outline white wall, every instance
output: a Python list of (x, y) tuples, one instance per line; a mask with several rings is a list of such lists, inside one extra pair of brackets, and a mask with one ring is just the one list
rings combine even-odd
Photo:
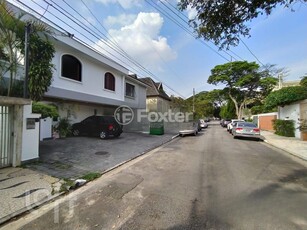
[(40, 131), (40, 141), (41, 141), (46, 138), (52, 138), (52, 118), (48, 117), (43, 119), (42, 120), (41, 118), (39, 123)]
[(295, 128), (295, 136), (296, 138), (300, 138), (300, 132), (297, 128), (299, 125), (300, 112), (300, 107), (298, 102), (297, 104), (295, 104), (287, 105), (283, 107), (279, 107), (279, 119), (288, 120), (294, 120)]
[[(135, 97), (133, 98), (127, 97), (126, 96), (124, 100), (126, 105), (131, 106), (129, 107), (135, 108), (146, 109), (146, 87), (142, 86), (139, 85), (134, 82), (128, 80), (124, 81), (135, 86)], [(124, 94), (125, 92), (125, 86), (124, 89)]]
[(66, 117), (68, 118), (70, 123), (72, 124), (78, 122), (79, 122), (89, 116), (94, 115), (105, 115), (113, 115), (115, 110), (118, 107), (106, 107), (102, 105), (89, 105), (74, 103), (55, 103), (58, 107), (59, 112), (59, 116), (62, 118)]
[(22, 144), (22, 148), (21, 161), (24, 161), (38, 158), (39, 156), (39, 122), (35, 122), (35, 128), (33, 129), (27, 129), (27, 118), (37, 118), (37, 119), (42, 115), (38, 114), (33, 114), (32, 111), (32, 105), (25, 105), (23, 109), (23, 125)]
[[(53, 73), (53, 80), (51, 86), (58, 88), (65, 89), (97, 96), (99, 96), (119, 100), (124, 100), (124, 93), (123, 76), (124, 74), (114, 69), (109, 68), (105, 65), (90, 57), (83, 54), (76, 50), (69, 49), (68, 47), (60, 46), (55, 43), (56, 52), (54, 57), (53, 62), (56, 68)], [(80, 82), (65, 78), (61, 76), (61, 57), (65, 54), (69, 54), (74, 56), (81, 62), (82, 66), (82, 81)], [(115, 91), (105, 90), (104, 87), (104, 76), (107, 71), (113, 74), (115, 78)]]

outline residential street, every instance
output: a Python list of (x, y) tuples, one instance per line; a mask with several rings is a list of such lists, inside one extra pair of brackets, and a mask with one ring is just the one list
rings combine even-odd
[(197, 136), (187, 136), (183, 138), (177, 138), (169, 143), (108, 173), (53, 203), (44, 206), (3, 227), (5, 229), (176, 229), (307, 229), (307, 166), (305, 162), (273, 148), (263, 142), (235, 139), (218, 125), (210, 124), (209, 128), (203, 131)]

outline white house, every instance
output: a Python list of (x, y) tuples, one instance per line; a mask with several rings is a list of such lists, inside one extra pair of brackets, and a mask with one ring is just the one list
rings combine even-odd
[[(129, 70), (121, 65), (101, 54), (85, 44), (79, 42), (71, 36), (63, 36), (63, 33), (54, 29), (55, 33), (48, 38), (54, 45), (56, 52), (52, 61), (55, 67), (51, 84), (44, 96), (43, 101), (47, 103), (52, 103), (58, 106), (60, 117), (68, 118), (72, 123), (80, 121), (86, 117), (92, 115), (112, 115), (118, 106), (125, 105), (131, 107), (133, 110), (146, 108), (146, 85), (135, 77), (129, 74)], [(38, 158), (39, 131), (38, 126), (38, 119), (39, 115), (31, 113), (31, 102), (28, 100), (22, 100), (15, 98), (0, 97), (0, 109), (1, 107), (0, 119), (8, 121), (9, 126), (5, 129), (1, 129), (0, 136), (1, 146), (8, 146), (0, 155), (0, 168), (12, 165), (17, 166), (23, 161)], [(52, 137), (52, 128), (43, 130), (44, 138)], [(17, 13), (22, 10), (10, 4), (9, 4)], [(35, 17), (27, 13), (26, 18)], [(14, 137), (8, 138), (10, 133), (14, 133)], [(23, 75), (24, 71), (18, 71)], [(23, 76), (19, 76), (21, 80)], [(41, 120), (41, 124), (45, 123)]]
[(56, 52), (53, 61), (55, 68), (53, 75), (52, 83), (45, 95), (44, 101), (52, 102), (58, 106), (61, 117), (66, 117), (73, 122), (79, 121), (90, 115), (112, 115), (117, 107), (123, 105), (129, 106), (133, 109), (146, 108), (146, 84), (140, 81), (134, 76), (129, 75), (129, 70), (106, 57), (98, 53), (92, 49), (68, 36), (51, 37), (50, 40), (55, 45)]

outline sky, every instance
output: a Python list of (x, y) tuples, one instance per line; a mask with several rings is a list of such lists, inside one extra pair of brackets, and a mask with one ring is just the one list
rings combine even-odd
[(251, 28), (250, 37), (242, 37), (243, 42), (227, 51), (221, 51), (210, 41), (194, 38), (193, 31), (187, 24), (188, 18), (196, 14), (193, 8), (183, 12), (176, 11), (177, 0), (35, 0), (8, 0), (14, 4), (19, 6), (43, 20), (61, 27), (77, 39), (83, 41), (110, 58), (127, 68), (139, 77), (150, 77), (158, 82), (162, 82), (165, 90), (169, 95), (180, 96), (184, 98), (191, 97), (194, 88), (196, 93), (224, 87), (221, 85), (217, 86), (208, 84), (207, 80), (213, 68), (229, 61), (240, 61), (257, 62), (260, 66), (268, 64), (276, 65), (276, 68), (285, 68), (287, 73), (283, 76), (285, 81), (300, 80), (302, 76), (307, 75), (307, 3), (295, 3), (290, 9), (280, 6), (274, 10), (270, 16), (262, 16), (246, 24)]

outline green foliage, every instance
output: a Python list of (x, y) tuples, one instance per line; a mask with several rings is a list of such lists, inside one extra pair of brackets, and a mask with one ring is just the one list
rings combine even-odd
[[(6, 61), (4, 65), (1, 61), (0, 70), (0, 94), (8, 96), (19, 96), (23, 95), (23, 88), (19, 87), (15, 82), (16, 80), (18, 64), (22, 57), (20, 53), (24, 55), (25, 41), (25, 25), (30, 22), (31, 26), (31, 30), (29, 42), (29, 49), (30, 53), (29, 60), (29, 70), (28, 89), (31, 99), (37, 101), (41, 99), (43, 95), (47, 90), (51, 83), (52, 75), (52, 70), (54, 67), (51, 63), (55, 50), (52, 44), (41, 36), (51, 32), (44, 24), (34, 21), (25, 22), (22, 20), (24, 15), (22, 14), (17, 15), (14, 11), (9, 8), (5, 1), (0, 0), (0, 54)], [(10, 78), (6, 85), (2, 79), (6, 72), (9, 72)], [(16, 86), (18, 86), (18, 90), (16, 90)]]
[(282, 88), (276, 91), (271, 92), (265, 100), (265, 106), (268, 108), (273, 108), (279, 106), (283, 106), (288, 105), (294, 102), (302, 100), (307, 99), (307, 91), (305, 87), (299, 86), (292, 86), (288, 87)]
[(55, 127), (55, 130), (59, 132), (60, 137), (62, 138), (66, 137), (71, 134), (71, 125), (68, 119), (69, 118), (60, 118), (59, 122), (58, 123)]
[[(194, 96), (194, 119), (197, 119), (207, 117), (212, 117), (214, 113), (215, 108), (212, 100), (209, 96), (209, 92), (200, 92)], [(191, 98), (186, 99), (187, 107), (188, 107), (188, 111), (193, 111), (193, 96), (189, 97)]]
[(55, 118), (59, 116), (57, 107), (55, 105), (45, 104), (41, 102), (33, 102), (32, 107), (32, 112), (35, 113), (40, 113), (42, 116), (42, 118), (51, 117), (51, 118)]
[(227, 104), (222, 106), (221, 109), (220, 113), (220, 117), (224, 119), (231, 119), (236, 118), (236, 111), (234, 103), (233, 104), (232, 100), (228, 100)]
[(181, 11), (185, 10), (190, 7), (196, 10), (196, 16), (190, 23), (198, 34), (199, 37), (203, 37), (206, 40), (211, 40), (222, 49), (223, 48), (229, 48), (229, 46), (234, 46), (238, 45), (240, 41), (240, 37), (250, 37), (250, 29), (249, 25), (251, 20), (256, 18), (260, 15), (270, 15), (273, 9), (280, 4), (290, 8), (291, 3), (299, 2), (301, 0), (273, 0), (267, 1), (263, 0), (253, 1), (236, 1), (214, 0), (178, 0), (178, 6)]
[(305, 76), (301, 79), (300, 84), (300, 85), (307, 88), (307, 76)]
[(187, 112), (188, 110), (188, 106), (186, 100), (185, 100), (180, 97), (170, 96), (171, 100), (170, 105), (172, 110), (177, 110), (181, 112)]
[[(17, 15), (14, 11), (9, 8), (5, 0), (0, 0), (0, 47), (1, 51), (0, 74), (0, 86), (2, 95), (10, 96), (12, 93), (13, 87), (15, 87), (16, 76), (17, 74), (18, 64), (21, 59), (18, 47), (19, 47), (22, 42), (21, 39), (21, 35), (24, 30), (24, 24), (20, 19), (24, 16), (21, 14)], [(8, 73), (9, 77), (9, 81), (4, 81), (4, 74)]]
[(277, 111), (277, 107), (269, 108), (264, 105), (254, 105), (256, 106), (251, 107), (251, 113), (255, 115), (258, 114), (264, 113), (275, 112)]
[(236, 111), (236, 117), (241, 119), (243, 108), (257, 100), (261, 100), (269, 94), (277, 82), (276, 78), (270, 76), (268, 70), (262, 71), (259, 65), (254, 62), (250, 63), (246, 61), (237, 61), (215, 66), (211, 71), (211, 74), (208, 79), (207, 82), (214, 85), (223, 84), (225, 85), (224, 92), (227, 92), (228, 96), (234, 103)]
[[(35, 101), (39, 101), (47, 90), (51, 83), (53, 70), (54, 66), (52, 63), (52, 59), (54, 56), (55, 51), (54, 47), (50, 41), (44, 39), (36, 33), (32, 33), (30, 37), (30, 43), (29, 50), (30, 48), (29, 63), (30, 63), (29, 70), (28, 88), (29, 92), (30, 98)], [(24, 44), (22, 44), (21, 49), (24, 54)]]
[(83, 178), (81, 179), (85, 179), (87, 181), (91, 181), (100, 177), (101, 175), (101, 173), (95, 172), (92, 172), (88, 173), (81, 177)]
[(295, 135), (295, 130), (294, 121), (292, 120), (283, 120), (277, 119), (273, 121), (273, 127), (275, 131), (275, 134), (282, 136), (290, 137), (294, 137)]

